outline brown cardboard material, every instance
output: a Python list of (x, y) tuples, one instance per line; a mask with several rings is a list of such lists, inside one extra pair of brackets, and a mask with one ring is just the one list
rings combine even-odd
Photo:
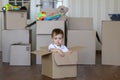
[[(51, 34), (52, 30), (55, 28), (59, 28), (63, 30), (64, 32), (64, 21), (37, 21), (36, 34)], [(41, 25), (42, 25), (42, 26), (41, 27)]]
[(78, 55), (78, 64), (82, 64), (89, 65), (87, 64), (94, 65), (95, 63), (95, 58), (96, 46), (95, 42), (96, 38), (96, 32), (93, 30), (68, 30), (68, 34), (67, 39), (68, 39), (67, 44), (68, 47), (77, 46), (75, 45), (80, 46), (84, 46), (85, 48), (79, 50)]
[(10, 47), (10, 66), (30, 66), (31, 65), (30, 61), (31, 57), (30, 50), (31, 52), (31, 49), (30, 46), (31, 48), (30, 44), (12, 44)]
[(29, 40), (30, 36), (29, 34), (29, 30), (2, 30), (2, 55), (3, 53), (2, 58), (2, 62), (6, 62), (9, 63), (10, 61), (10, 48), (11, 44), (19, 43), (28, 44), (29, 44)]
[(120, 66), (120, 35), (119, 37), (120, 31), (120, 21), (112, 21), (104, 20), (106, 21), (102, 21), (102, 65), (113, 65)]
[(68, 29), (71, 30), (93, 30), (93, 19), (89, 17), (69, 17), (68, 20)]
[(8, 29), (6, 30), (11, 29), (15, 29), (13, 30), (18, 29), (25, 29), (25, 27), (27, 24), (27, 11), (23, 11), (19, 10), (21, 11), (7, 11), (5, 15), (6, 16), (5, 20), (6, 18), (5, 22), (6, 24), (5, 25), (5, 29)]
[(45, 49), (48, 49), (44, 47), (44, 48), (39, 49), (41, 50), (33, 51), (32, 54), (40, 54), (42, 57), (42, 75), (44, 75), (48, 77), (55, 78), (53, 79), (57, 78), (61, 78), (72, 77), (76, 77), (77, 75), (77, 51), (82, 47), (73, 47), (69, 49), (73, 51), (71, 52), (66, 52), (64, 57), (62, 57), (57, 53), (56, 52), (52, 53), (48, 52), (49, 51)]

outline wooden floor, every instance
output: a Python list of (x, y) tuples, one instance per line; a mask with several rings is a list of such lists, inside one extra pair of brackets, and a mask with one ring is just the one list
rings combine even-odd
[[(99, 53), (95, 56), (97, 56), (96, 63), (96, 65), (78, 65), (78, 74), (76, 78), (72, 78), (58, 79), (54, 79), (57, 80), (120, 80), (120, 66), (109, 66), (101, 65), (101, 56), (100, 58), (101, 54)], [(41, 75), (41, 65), (32, 64), (32, 66), (21, 67), (9, 66), (10, 65), (6, 63), (2, 63), (1, 60), (1, 55), (0, 58), (0, 80), (54, 80), (52, 79)]]

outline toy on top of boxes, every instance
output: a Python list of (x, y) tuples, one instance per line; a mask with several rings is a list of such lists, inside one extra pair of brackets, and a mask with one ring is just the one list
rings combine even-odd
[(54, 11), (47, 12), (46, 10), (44, 11), (39, 12), (37, 18), (38, 21), (44, 21), (57, 20), (61, 17), (65, 15), (68, 11), (68, 8), (64, 6), (60, 6), (56, 9), (54, 9)]
[(2, 8), (3, 11), (9, 11), (13, 10), (14, 11), (22, 10), (26, 10), (28, 9), (24, 6), (15, 5), (9, 4), (5, 4)]

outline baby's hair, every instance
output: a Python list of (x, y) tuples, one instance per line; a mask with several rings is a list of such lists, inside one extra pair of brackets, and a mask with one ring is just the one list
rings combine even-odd
[(62, 34), (63, 37), (64, 35), (63, 30), (59, 29), (60, 28), (57, 28), (53, 29), (51, 36), (52, 38), (55, 33), (55, 35)]

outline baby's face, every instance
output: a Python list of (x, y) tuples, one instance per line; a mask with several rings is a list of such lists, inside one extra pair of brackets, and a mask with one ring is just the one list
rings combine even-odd
[(62, 42), (63, 42), (63, 38), (62, 34), (55, 35), (54, 33), (52, 40), (53, 39), (54, 44), (58, 45), (56, 46), (61, 46)]

